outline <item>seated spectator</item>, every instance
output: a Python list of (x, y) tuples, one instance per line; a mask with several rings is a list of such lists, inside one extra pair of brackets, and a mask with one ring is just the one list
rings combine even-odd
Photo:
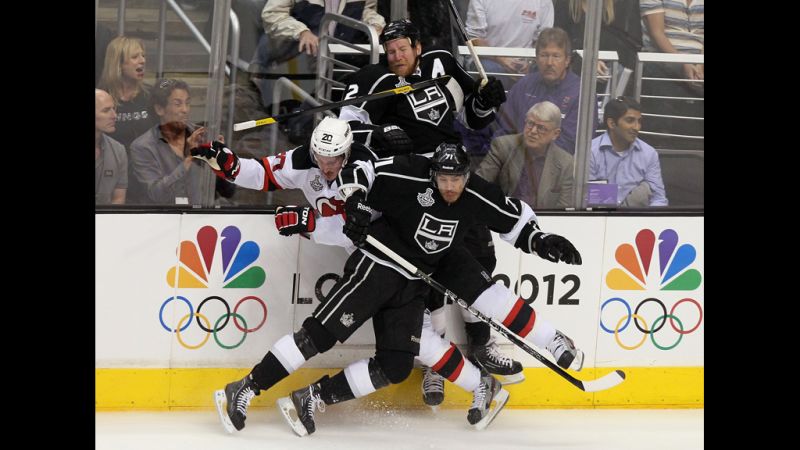
[(561, 113), (556, 105), (548, 101), (543, 101), (531, 106), (526, 115), (523, 133), (498, 137), (492, 141), (491, 150), (483, 160), (476, 173), (485, 179), (499, 184), (507, 195), (522, 199), (536, 210), (545, 209), (563, 209), (573, 205), (574, 187), (574, 157), (554, 143), (561, 131)]
[[(379, 35), (385, 25), (385, 19), (377, 13), (377, 0), (269, 0), (263, 7), (261, 14), (264, 32), (261, 36), (257, 49), (250, 66), (250, 73), (265, 73), (273, 63), (289, 60), (302, 53), (316, 57), (319, 45), (319, 28), (322, 18), (326, 12), (332, 12), (359, 20), (373, 27)], [(334, 29), (330, 34), (349, 43), (367, 43), (368, 39), (363, 33), (347, 26), (331, 25)], [(252, 80), (259, 90), (264, 105), (271, 104), (274, 81), (253, 75)], [(340, 56), (336, 58), (358, 66), (364, 65), (367, 61), (360, 55), (353, 55), (349, 57)], [(316, 67), (316, 58), (310, 61), (311, 67)]]
[[(133, 142), (131, 152), (134, 176), (144, 185), (146, 197), (144, 203), (163, 204), (181, 204), (198, 205), (202, 204), (207, 188), (216, 178), (208, 166), (190, 155), (190, 149), (199, 146), (204, 140), (206, 131), (205, 127), (197, 127), (188, 122), (191, 98), (188, 85), (182, 80), (164, 79), (158, 81), (152, 92), (152, 106), (161, 123), (153, 127)], [(229, 190), (224, 193), (229, 196), (234, 194)], [(217, 140), (223, 141), (223, 136), (218, 136)]]
[[(616, 51), (618, 55), (620, 64), (629, 69), (634, 70), (636, 61), (636, 53), (642, 49), (642, 32), (638, 0), (603, 0), (602, 16), (598, 50), (604, 51)], [(563, 29), (569, 34), (573, 49), (582, 49), (583, 47), (587, 0), (554, 0), (555, 16), (555, 26)], [(598, 75), (609, 75), (608, 69), (603, 61), (598, 61)]]
[[(552, 27), (554, 22), (554, 12), (551, 0), (470, 0), (465, 26), (468, 37), (473, 39), (473, 45), (480, 46), (524, 48), (533, 48), (541, 30)], [(516, 74), (527, 74), (530, 61), (524, 58), (493, 56), (483, 56), (480, 60), (486, 72)], [(517, 77), (498, 76), (507, 91), (515, 84)]]
[[(569, 70), (572, 52), (569, 37), (565, 31), (559, 28), (548, 28), (541, 32), (536, 43), (536, 70), (523, 77), (507, 94), (507, 100), (498, 110), (495, 130), (492, 138), (510, 134), (518, 134), (523, 132), (526, 113), (534, 104), (546, 100), (557, 105), (562, 114), (561, 132), (554, 143), (569, 153), (574, 155), (576, 142), (580, 87), (580, 77)], [(464, 140), (464, 144), (472, 154), (484, 155), (489, 151), (490, 139), (486, 129), (478, 131), (467, 130), (458, 123), (458, 129)]]
[(592, 140), (589, 181), (603, 180), (617, 186), (617, 202), (619, 206), (628, 207), (667, 206), (668, 202), (662, 178), (658, 153), (654, 148), (637, 137), (641, 127), (641, 106), (635, 99), (627, 97), (619, 97), (606, 103), (604, 111), (604, 118), (607, 129), (605, 133)]
[[(704, 0), (678, 0), (674, 1), (648, 0), (640, 0), (640, 6), (644, 29), (644, 51), (668, 53), (704, 54)], [(644, 80), (642, 87), (642, 101), (645, 112), (666, 115), (693, 117), (704, 117), (704, 100), (676, 100), (660, 98), (648, 98), (648, 96), (704, 98), (703, 82), (668, 81)], [(650, 78), (704, 80), (704, 68), (702, 64), (648, 63), (644, 65), (643, 77)], [(694, 136), (704, 136), (704, 125), (702, 120), (681, 119), (657, 117), (651, 117), (647, 123), (647, 131)], [(663, 148), (703, 149), (703, 140), (672, 137), (653, 136), (651, 140), (656, 147)]]
[[(264, 24), (264, 29), (269, 39), (282, 40), (292, 40), (298, 42), (298, 52), (305, 52), (309, 55), (316, 56), (319, 44), (319, 26), (323, 15), (327, 12), (333, 12), (359, 20), (375, 28), (378, 35), (385, 25), (385, 19), (376, 12), (377, 0), (352, 1), (344, 0), (335, 1), (313, 0), (270, 0), (264, 7), (261, 14)], [(332, 34), (336, 37), (349, 42), (359, 42), (359, 31), (345, 26), (337, 26)], [(360, 42), (367, 42), (361, 37)]]
[[(128, 152), (128, 160), (131, 161), (131, 145), (134, 140), (159, 122), (151, 110), (149, 93), (150, 87), (143, 82), (146, 62), (142, 40), (123, 36), (119, 36), (111, 40), (106, 49), (103, 69), (98, 87), (111, 95), (115, 102), (117, 115), (116, 130), (110, 136), (122, 144)], [(128, 187), (126, 197), (126, 203), (138, 203), (144, 195), (142, 186), (132, 174), (133, 164), (128, 164)]]
[(113, 138), (108, 137), (106, 133), (113, 133), (115, 129), (116, 116), (114, 100), (108, 93), (96, 88), (95, 93), (96, 120), (95, 141), (95, 204), (124, 204), (125, 200), (128, 181), (128, 162), (125, 147)]

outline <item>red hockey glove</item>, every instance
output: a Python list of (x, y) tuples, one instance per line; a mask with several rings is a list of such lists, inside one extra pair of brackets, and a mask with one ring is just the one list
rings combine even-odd
[(230, 181), (234, 181), (240, 170), (240, 162), (238, 157), (228, 148), (222, 143), (218, 141), (213, 141), (213, 143), (206, 143), (191, 149), (191, 155), (196, 158), (205, 161), (217, 175), (222, 177)]
[(276, 208), (275, 219), (275, 225), (281, 235), (286, 236), (290, 236), (297, 233), (309, 232), (313, 232), (315, 228), (315, 215), (313, 210), (307, 206), (280, 206)]

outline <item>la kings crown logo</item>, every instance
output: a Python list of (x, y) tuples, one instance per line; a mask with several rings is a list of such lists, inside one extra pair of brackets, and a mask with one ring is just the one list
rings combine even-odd
[(456, 233), (458, 222), (457, 220), (447, 220), (439, 219), (425, 212), (419, 224), (414, 237), (419, 246), (428, 254), (437, 253), (449, 248)]
[(415, 116), (417, 120), (430, 123), (434, 125), (438, 125), (449, 110), (449, 105), (446, 97), (439, 86), (435, 85), (419, 91), (413, 91), (405, 96), (410, 104)]

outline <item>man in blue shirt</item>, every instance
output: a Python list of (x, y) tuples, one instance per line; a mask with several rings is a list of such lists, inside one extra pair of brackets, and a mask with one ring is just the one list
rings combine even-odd
[(617, 186), (617, 205), (625, 207), (667, 206), (668, 202), (662, 178), (658, 154), (655, 149), (637, 137), (641, 128), (641, 105), (634, 99), (627, 97), (619, 97), (605, 104), (604, 117), (608, 131), (592, 140), (591, 145), (590, 180), (604, 180)]

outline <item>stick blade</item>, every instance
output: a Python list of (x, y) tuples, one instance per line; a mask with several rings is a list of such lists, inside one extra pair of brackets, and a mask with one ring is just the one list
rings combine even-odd
[(621, 370), (615, 370), (598, 379), (587, 381), (582, 381), (584, 392), (596, 392), (606, 390), (614, 387), (622, 383), (626, 378), (626, 374)]
[(234, 124), (233, 129), (234, 131), (238, 131), (252, 128), (256, 127), (256, 121), (254, 120), (249, 120), (251, 121), (247, 121)]

